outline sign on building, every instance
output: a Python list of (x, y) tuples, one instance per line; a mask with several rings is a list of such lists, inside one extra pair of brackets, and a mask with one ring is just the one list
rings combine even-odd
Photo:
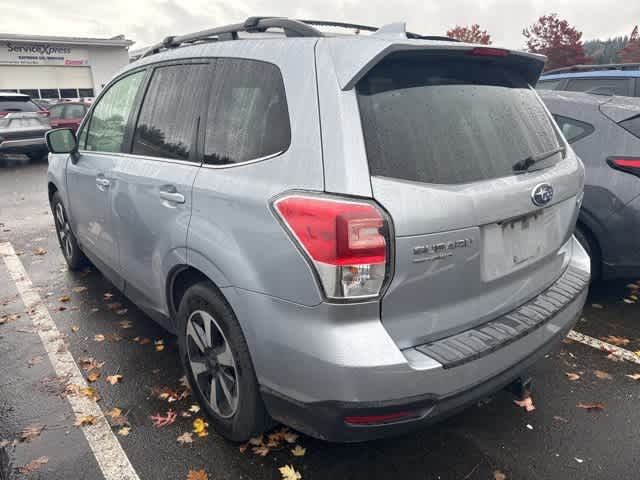
[(89, 65), (89, 54), (87, 49), (61, 45), (45, 43), (34, 43), (2, 42), (0, 45), (0, 64), (19, 65), (41, 65), (64, 66), (85, 66)]

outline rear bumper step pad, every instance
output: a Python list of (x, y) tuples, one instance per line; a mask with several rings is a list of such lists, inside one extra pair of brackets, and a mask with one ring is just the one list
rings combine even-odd
[(413, 347), (417, 350), (441, 363), (444, 368), (451, 368), (468, 362), (488, 354), (524, 336), (533, 330), (540, 327), (573, 301), (578, 294), (588, 286), (589, 280), (589, 273), (569, 267), (565, 272), (555, 283), (536, 297), (515, 310), (505, 315), (477, 327), (443, 339), (430, 343)]

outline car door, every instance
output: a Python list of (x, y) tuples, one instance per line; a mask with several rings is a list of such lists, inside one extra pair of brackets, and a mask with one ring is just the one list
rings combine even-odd
[(111, 208), (112, 171), (121, 157), (127, 131), (126, 126), (133, 109), (137, 95), (146, 73), (143, 69), (115, 81), (100, 98), (79, 135), (79, 154), (68, 161), (66, 173), (69, 209), (71, 224), (83, 250), (117, 286), (120, 286), (118, 243), (112, 223)]
[(119, 241), (120, 263), (125, 281), (125, 293), (150, 313), (166, 314), (165, 282), (168, 265), (185, 262), (187, 230), (191, 214), (191, 189), (200, 164), (196, 143), (200, 115), (206, 100), (206, 81), (211, 72), (209, 63), (188, 62), (179, 64), (166, 64), (154, 67), (136, 119), (129, 155), (116, 165), (112, 175), (115, 181), (113, 191), (114, 228)]

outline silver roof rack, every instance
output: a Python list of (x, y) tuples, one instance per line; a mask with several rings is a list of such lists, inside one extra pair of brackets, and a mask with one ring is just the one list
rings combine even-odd
[[(239, 39), (238, 33), (242, 32), (251, 33), (261, 33), (273, 28), (281, 29), (286, 37), (325, 37), (324, 33), (313, 27), (335, 27), (353, 30), (357, 33), (361, 31), (379, 32), (385, 35), (389, 33), (391, 25), (380, 28), (366, 25), (320, 20), (298, 20), (279, 17), (250, 17), (243, 22), (200, 31), (184, 35), (167, 37), (160, 42), (148, 48), (140, 58), (149, 56), (158, 53), (162, 50), (175, 48), (186, 45), (207, 42), (231, 40)], [(418, 39), (452, 41), (458, 41), (452, 38), (437, 36), (424, 36), (409, 32), (404, 32), (404, 36), (409, 39)], [(394, 24), (391, 30), (396, 34), (400, 33), (398, 29), (400, 24)]]

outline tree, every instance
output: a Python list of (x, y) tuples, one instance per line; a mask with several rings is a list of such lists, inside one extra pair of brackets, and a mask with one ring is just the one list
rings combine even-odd
[(591, 60), (592, 64), (607, 64), (616, 63), (619, 61), (618, 54), (629, 42), (629, 35), (616, 37), (604, 40), (594, 39), (596, 40), (585, 41), (583, 45), (585, 53)]
[(582, 40), (582, 32), (571, 26), (566, 20), (560, 19), (556, 13), (548, 15), (541, 16), (536, 23), (523, 30), (523, 34), (527, 39), (527, 46), (530, 52), (544, 54), (549, 58), (545, 69), (551, 69), (580, 64), (585, 64), (590, 62), (584, 51)]
[(625, 63), (636, 63), (640, 62), (640, 35), (638, 30), (638, 26), (636, 26), (633, 31), (626, 46), (618, 52), (618, 58), (620, 62)]
[(490, 34), (486, 30), (482, 30), (478, 24), (474, 24), (470, 26), (457, 26), (445, 32), (447, 36), (464, 42), (488, 45), (492, 43)]

